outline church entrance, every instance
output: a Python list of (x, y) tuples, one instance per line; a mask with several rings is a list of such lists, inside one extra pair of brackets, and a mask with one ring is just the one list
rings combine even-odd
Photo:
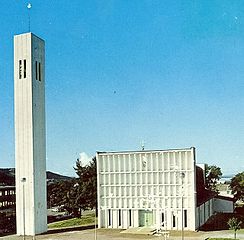
[(139, 210), (139, 226), (142, 227), (148, 227), (153, 225), (153, 211), (147, 210)]

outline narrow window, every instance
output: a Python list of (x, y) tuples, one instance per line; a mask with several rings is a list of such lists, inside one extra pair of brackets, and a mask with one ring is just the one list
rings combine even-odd
[(184, 227), (187, 227), (187, 210), (184, 210)]
[(117, 225), (121, 226), (121, 210), (119, 208), (118, 216), (119, 220), (118, 218), (119, 222), (118, 220), (119, 224)]
[(109, 208), (108, 213), (108, 226), (111, 226), (111, 210)]
[(19, 60), (19, 79), (21, 79), (22, 75), (22, 60)]
[(173, 217), (173, 227), (176, 227), (176, 218), (174, 214)]
[(38, 62), (36, 60), (35, 65), (35, 70), (36, 76), (36, 80), (38, 80)]
[(39, 80), (40, 82), (42, 77), (41, 74), (41, 63), (39, 61)]
[(161, 217), (162, 226), (164, 226), (164, 212), (163, 214), (162, 212)]
[(26, 59), (24, 59), (24, 78), (26, 78)]
[(130, 208), (129, 213), (129, 226), (132, 226), (132, 213)]

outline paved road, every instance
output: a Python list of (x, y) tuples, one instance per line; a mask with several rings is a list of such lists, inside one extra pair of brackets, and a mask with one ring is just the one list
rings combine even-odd
[[(155, 237), (157, 236), (140, 235), (126, 234), (122, 234), (117, 230), (98, 230), (97, 233), (96, 238), (94, 229), (90, 229), (92, 230), (74, 231), (52, 234), (39, 235), (33, 238), (34, 237), (26, 237), (26, 240), (62, 240), (118, 240), (139, 240), (143, 239), (150, 240), (162, 240), (165, 239), (161, 236)], [(218, 232), (208, 232), (200, 233), (197, 235), (189, 237), (190, 236), (185, 236), (184, 240), (204, 240), (208, 237), (226, 237), (233, 238), (233, 234), (230, 233), (226, 231), (220, 231)], [(1, 240), (23, 240), (23, 237), (20, 237), (14, 235), (10, 236), (0, 237)], [(177, 236), (169, 236), (171, 237), (167, 240), (181, 240), (181, 236), (175, 237)], [(244, 239), (244, 234), (237, 234), (237, 238), (240, 239)]]

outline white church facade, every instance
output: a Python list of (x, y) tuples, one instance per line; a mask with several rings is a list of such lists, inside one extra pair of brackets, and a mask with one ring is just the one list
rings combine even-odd
[(164, 150), (149, 151), (145, 150), (141, 151), (109, 152), (97, 152), (98, 200), (98, 228), (120, 228), (125, 229), (133, 227), (155, 227), (155, 229), (174, 230), (190, 230), (194, 231), (204, 224), (213, 213), (214, 196), (197, 185), (197, 177), (203, 180), (203, 172), (196, 164), (195, 148), (185, 148), (187, 149)]

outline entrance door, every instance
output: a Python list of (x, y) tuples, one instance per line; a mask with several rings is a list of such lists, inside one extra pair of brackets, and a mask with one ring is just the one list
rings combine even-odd
[(148, 227), (153, 225), (153, 211), (145, 210), (140, 210), (139, 213), (139, 226), (141, 227), (145, 226)]

